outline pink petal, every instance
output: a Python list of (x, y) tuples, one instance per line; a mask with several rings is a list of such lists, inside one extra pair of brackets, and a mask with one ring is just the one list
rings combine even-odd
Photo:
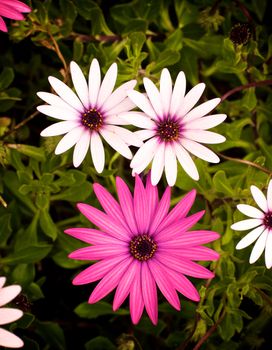
[(85, 228), (71, 228), (64, 231), (67, 234), (84, 242), (95, 245), (98, 244), (117, 244), (126, 245), (127, 243), (118, 239), (115, 238), (105, 233), (95, 229)]
[(175, 309), (180, 310), (180, 301), (176, 291), (172, 284), (167, 275), (167, 269), (164, 268), (164, 266), (155, 261), (151, 259), (147, 261), (147, 263), (152, 274), (158, 286), (162, 293), (168, 301)]
[(188, 217), (184, 218), (177, 222), (175, 222), (164, 229), (162, 229), (159, 225), (157, 232), (154, 233), (154, 238), (155, 236), (156, 241), (167, 241), (170, 239), (176, 238), (176, 235), (180, 235), (182, 232), (186, 231), (196, 224), (204, 214), (205, 212), (206, 211), (201, 211), (199, 212), (194, 214)]
[(98, 284), (93, 291), (89, 298), (88, 303), (92, 304), (97, 302), (103, 298), (113, 290), (118, 284), (123, 275), (133, 260), (134, 259), (130, 257), (123, 261), (114, 268), (114, 269), (109, 271)]
[(7, 4), (0, 3), (0, 12), (1, 16), (11, 19), (18, 20), (23, 20), (24, 18), (24, 16), (18, 11)]
[(21, 286), (17, 285), (10, 285), (12, 286), (5, 287), (0, 289), (0, 307), (8, 303), (16, 297), (21, 291)]
[(0, 287), (1, 289), (4, 285), (6, 281), (6, 277), (0, 277)]
[(78, 274), (73, 280), (73, 284), (76, 285), (88, 284), (89, 283), (94, 282), (104, 277), (108, 272), (108, 271), (112, 271), (116, 266), (122, 262), (127, 260), (127, 257), (123, 256), (119, 256), (103, 260), (96, 263), (90, 266)]
[(142, 266), (141, 276), (142, 288), (142, 293), (145, 306), (147, 312), (153, 324), (156, 325), (158, 321), (158, 306), (157, 293), (156, 284), (154, 279), (150, 271), (147, 263), (143, 261)]
[(211, 271), (204, 267), (186, 259), (185, 259), (168, 254), (158, 254), (160, 253), (156, 254), (156, 259), (168, 268), (173, 269), (173, 270), (186, 275), (197, 278), (205, 278), (209, 279), (214, 277), (214, 273), (211, 272)]
[(4, 21), (0, 15), (0, 30), (4, 32), (8, 32), (7, 26), (6, 25)]
[(181, 219), (185, 217), (187, 215), (191, 208), (194, 203), (196, 195), (196, 190), (192, 189), (194, 190), (191, 191), (183, 197), (181, 201), (172, 209), (161, 224), (159, 229), (161, 230), (170, 225), (176, 221)]
[(165, 191), (157, 207), (156, 214), (155, 212), (154, 216), (151, 221), (151, 225), (149, 230), (149, 234), (152, 235), (153, 235), (162, 221), (163, 221), (167, 214), (169, 210), (170, 205), (171, 193), (171, 188), (168, 186)]
[(0, 345), (1, 347), (14, 348), (18, 348), (23, 347), (24, 343), (23, 342), (20, 338), (8, 331), (2, 328), (0, 328)]
[(120, 255), (124, 255), (128, 254), (128, 248), (119, 244), (115, 245), (114, 244), (108, 245), (105, 244), (101, 245), (92, 246), (81, 248), (69, 254), (69, 258), (79, 260), (97, 260), (109, 258), (113, 256)]
[(128, 187), (124, 181), (119, 177), (116, 177), (116, 186), (120, 204), (123, 213), (128, 225), (130, 229), (133, 234), (137, 234), (138, 229), (137, 228), (134, 212), (133, 199), (130, 191)]
[(102, 230), (116, 238), (122, 240), (127, 241), (129, 236), (128, 237), (128, 233), (118, 222), (101, 211), (89, 205), (83, 203), (79, 203), (77, 206), (78, 208), (85, 217)]
[(169, 248), (173, 248), (177, 246), (184, 247), (194, 246), (204, 244), (206, 244), (215, 240), (219, 238), (220, 236), (217, 232), (209, 231), (196, 231), (182, 232), (180, 229), (180, 233), (179, 231), (176, 236), (174, 235), (171, 236), (166, 234), (165, 236), (161, 235), (161, 237), (156, 237), (156, 241), (160, 241), (162, 243), (163, 241), (163, 246)]
[(1, 0), (1, 4), (5, 4), (16, 9), (17, 11), (25, 13), (31, 12), (31, 8), (25, 4), (20, 1), (16, 0)]
[(220, 256), (217, 252), (209, 248), (201, 246), (188, 247), (184, 247), (184, 245), (178, 245), (175, 240), (171, 241), (173, 242), (172, 246), (166, 248), (162, 242), (160, 245), (160, 252), (165, 252), (163, 253), (172, 255), (173, 254), (179, 257), (186, 258), (191, 260), (202, 261), (218, 260)]
[(167, 273), (167, 274), (171, 280), (175, 289), (186, 297), (194, 301), (199, 301), (200, 297), (198, 292), (194, 286), (184, 275), (177, 272), (171, 269), (166, 269)]
[(149, 223), (157, 208), (159, 202), (158, 191), (157, 186), (153, 186), (151, 182), (151, 172), (149, 172), (147, 176), (146, 187), (146, 195), (148, 203), (149, 213), (150, 218), (149, 219)]
[(140, 267), (135, 276), (135, 278), (132, 284), (130, 292), (130, 308), (132, 323), (136, 325), (139, 321), (143, 312), (144, 307), (144, 303), (142, 295), (141, 278), (141, 264)]
[(123, 275), (117, 287), (113, 302), (113, 310), (116, 311), (121, 305), (124, 301), (128, 295), (131, 288), (131, 286), (135, 278), (136, 273), (141, 270), (140, 269), (140, 263), (136, 260), (134, 260), (131, 264), (128, 269)]
[(148, 213), (149, 209), (147, 205), (146, 191), (140, 178), (137, 174), (135, 178), (134, 199), (134, 209), (135, 217), (138, 229), (138, 233), (142, 234), (147, 232), (149, 225), (148, 219), (149, 215), (145, 215)]
[(8, 324), (17, 320), (23, 316), (23, 312), (20, 310), (12, 308), (0, 308), (0, 325)]
[(104, 210), (109, 216), (111, 216), (120, 223), (120, 225), (124, 226), (126, 230), (129, 230), (126, 223), (123, 213), (119, 204), (116, 200), (104, 187), (97, 183), (93, 183), (93, 189), (96, 195), (96, 196)]

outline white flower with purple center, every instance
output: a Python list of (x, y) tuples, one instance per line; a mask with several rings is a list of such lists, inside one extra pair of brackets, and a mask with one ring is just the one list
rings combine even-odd
[(42, 113), (48, 116), (61, 120), (63, 120), (48, 127), (41, 132), (41, 136), (53, 136), (66, 134), (60, 141), (56, 148), (55, 153), (60, 154), (75, 146), (73, 154), (73, 163), (76, 168), (81, 164), (90, 148), (92, 158), (95, 169), (99, 173), (103, 172), (105, 161), (105, 155), (101, 137), (114, 149), (126, 158), (131, 159), (132, 155), (128, 145), (141, 146), (142, 142), (134, 133), (124, 128), (116, 125), (122, 125), (126, 124), (119, 116), (120, 113), (126, 113), (136, 106), (127, 96), (127, 90), (133, 89), (136, 84), (136, 80), (132, 80), (123, 84), (113, 92), (117, 77), (117, 66), (114, 62), (108, 70), (102, 82), (99, 64), (97, 60), (93, 59), (90, 68), (88, 85), (80, 68), (75, 62), (71, 62), (70, 66), (72, 81), (77, 95), (65, 84), (57, 78), (50, 76), (49, 81), (52, 87), (58, 95), (45, 92), (38, 92), (37, 95), (49, 105), (40, 105), (36, 108)]
[(239, 242), (235, 248), (239, 250), (247, 247), (254, 242), (256, 242), (250, 256), (249, 264), (255, 263), (260, 257), (265, 249), (265, 264), (267, 268), (272, 268), (272, 180), (270, 180), (267, 192), (267, 198), (262, 192), (262, 191), (255, 186), (250, 186), (251, 193), (256, 203), (260, 209), (254, 207), (246, 204), (240, 204), (236, 207), (239, 211), (249, 217), (251, 218), (234, 223), (231, 227), (233, 230), (242, 231), (253, 229), (244, 237)]
[(128, 91), (128, 96), (143, 112), (132, 111), (127, 113), (121, 113), (120, 116), (130, 123), (136, 126), (145, 129), (135, 132), (143, 141), (148, 140), (138, 150), (131, 162), (131, 167), (134, 173), (140, 174), (149, 164), (152, 160), (151, 175), (151, 179), (153, 186), (158, 183), (165, 168), (167, 182), (171, 186), (175, 185), (177, 174), (177, 159), (187, 174), (195, 180), (199, 180), (199, 175), (196, 167), (191, 157), (188, 152), (200, 158), (209, 162), (216, 163), (220, 161), (217, 155), (208, 148), (200, 144), (217, 144), (225, 141), (225, 137), (213, 132), (207, 130), (222, 123), (226, 119), (226, 114), (206, 115), (220, 103), (220, 98), (215, 98), (201, 104), (197, 107), (193, 108), (200, 98), (205, 88), (205, 84), (201, 83), (197, 85), (185, 95), (186, 85), (185, 73), (181, 72), (178, 74), (173, 90), (170, 73), (167, 69), (163, 69), (160, 79), (160, 89), (158, 90), (154, 83), (148, 78), (143, 79), (146, 94), (140, 93), (134, 90)]

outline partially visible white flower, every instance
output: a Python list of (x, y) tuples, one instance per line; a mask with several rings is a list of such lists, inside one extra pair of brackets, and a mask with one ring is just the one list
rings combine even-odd
[(255, 186), (251, 186), (250, 189), (253, 197), (260, 210), (254, 207), (246, 204), (239, 204), (237, 207), (239, 211), (249, 217), (250, 219), (245, 220), (234, 223), (231, 227), (233, 230), (242, 231), (253, 229), (237, 244), (236, 249), (242, 249), (249, 246), (251, 244), (256, 241), (251, 253), (249, 262), (251, 264), (256, 262), (265, 250), (265, 264), (268, 269), (272, 267), (272, 180), (270, 180), (267, 192), (267, 197)]
[(200, 144), (217, 144), (225, 141), (225, 137), (213, 132), (205, 131), (221, 123), (226, 119), (226, 114), (206, 115), (220, 103), (220, 98), (216, 98), (201, 104), (197, 107), (193, 108), (200, 98), (205, 88), (205, 84), (201, 83), (192, 88), (185, 96), (186, 84), (185, 74), (181, 71), (178, 75), (173, 90), (170, 73), (167, 69), (163, 69), (160, 79), (160, 87), (159, 91), (150, 79), (146, 78), (143, 79), (146, 95), (133, 90), (128, 92), (129, 97), (143, 112), (132, 111), (127, 113), (121, 113), (120, 116), (130, 123), (144, 130), (136, 131), (136, 133), (143, 141), (148, 140), (138, 150), (131, 162), (133, 173), (141, 173), (149, 164), (152, 160), (151, 177), (152, 184), (156, 185), (159, 181), (165, 168), (167, 182), (171, 186), (175, 185), (177, 174), (177, 159), (189, 176), (196, 180), (200, 178), (196, 167), (191, 157), (188, 152), (196, 156), (209, 162), (216, 163), (220, 161), (217, 155), (208, 148)]
[(66, 134), (57, 145), (55, 153), (60, 154), (75, 146), (73, 156), (73, 163), (76, 168), (82, 163), (90, 147), (92, 159), (97, 172), (100, 173), (104, 170), (105, 156), (101, 136), (109, 145), (126, 158), (131, 159), (132, 155), (128, 145), (141, 146), (142, 142), (134, 133), (117, 125), (123, 125), (127, 124), (119, 116), (120, 113), (126, 113), (136, 106), (127, 96), (127, 90), (133, 89), (136, 84), (136, 80), (132, 80), (123, 84), (113, 92), (117, 77), (117, 66), (114, 62), (108, 70), (102, 82), (99, 64), (97, 60), (93, 59), (90, 67), (88, 84), (79, 66), (73, 61), (70, 65), (71, 75), (76, 94), (65, 84), (55, 77), (49, 77), (49, 83), (58, 95), (45, 92), (38, 92), (37, 95), (49, 104), (36, 107), (40, 112), (48, 116), (58, 119), (63, 121), (54, 124), (48, 127), (41, 132), (41, 136), (53, 136)]
[[(7, 287), (3, 287), (6, 281), (6, 277), (0, 277), (0, 325), (4, 325), (13, 322), (17, 320), (23, 316), (23, 312), (17, 309), (5, 307), (2, 307), (14, 299), (21, 291), (21, 287), (18, 285), (12, 285)], [(6, 330), (7, 329), (0, 328), (0, 347), (16, 348), (20, 348), (24, 345), (23, 341), (18, 337), (12, 333)]]

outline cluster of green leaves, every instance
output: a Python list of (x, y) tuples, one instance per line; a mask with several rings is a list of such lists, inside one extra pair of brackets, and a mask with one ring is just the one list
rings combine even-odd
[[(127, 304), (117, 312), (112, 311), (111, 296), (93, 306), (85, 303), (93, 286), (72, 287), (71, 279), (82, 268), (84, 263), (68, 259), (68, 254), (83, 244), (63, 234), (65, 228), (90, 225), (78, 212), (75, 204), (82, 201), (98, 207), (98, 203), (92, 191), (92, 183), (97, 181), (115, 193), (114, 178), (116, 174), (125, 178), (132, 188), (133, 184), (128, 162), (110, 149), (106, 148), (106, 166), (104, 172), (97, 176), (89, 154), (79, 170), (72, 167), (72, 150), (55, 157), (54, 152), (59, 136), (42, 140), (38, 134), (51, 122), (34, 110), (39, 103), (36, 91), (49, 91), (48, 75), (56, 76), (70, 84), (69, 62), (74, 59), (87, 75), (91, 60), (96, 56), (104, 72), (115, 60), (118, 65), (118, 84), (136, 78), (141, 89), (143, 75), (157, 82), (163, 67), (168, 67), (174, 80), (180, 70), (185, 71), (188, 88), (203, 80), (207, 86), (204, 99), (221, 96), (240, 85), (271, 79), (272, 69), (272, 34), (270, 29), (269, 2), (265, 0), (192, 0), (139, 0), (127, 1), (57, 0), (33, 0), (28, 3), (33, 9), (26, 20), (9, 25), (9, 35), (0, 32), (0, 275), (6, 275), (9, 283), (20, 283), (23, 288), (23, 295), (15, 304), (26, 311), (24, 317), (12, 326), (24, 340), (26, 349), (105, 349), (179, 349), (192, 348), (208, 334), (204, 349), (256, 349), (269, 344), (269, 331), (271, 326), (272, 284), (271, 273), (265, 269), (262, 258), (252, 267), (248, 262), (251, 247), (238, 252), (235, 247), (241, 235), (231, 230), (230, 225), (244, 217), (235, 209), (238, 203), (254, 204), (249, 189), (253, 183), (265, 192), (272, 167), (272, 98), (270, 85), (241, 89), (222, 102), (217, 111), (228, 114), (228, 120), (214, 130), (227, 137), (227, 142), (211, 147), (222, 155), (221, 164), (213, 165), (195, 159), (201, 178), (196, 183), (179, 167), (177, 184), (172, 192), (173, 205), (191, 188), (196, 188), (198, 193), (193, 211), (206, 209), (206, 216), (196, 228), (218, 231), (222, 237), (211, 246), (221, 254), (220, 260), (210, 265), (217, 276), (211, 281), (194, 281), (201, 295), (200, 304), (192, 303), (181, 296), (182, 310), (179, 314), (160, 298), (158, 325), (154, 328), (146, 316), (136, 327), (130, 323)], [(230, 32), (237, 23), (248, 23), (251, 38), (243, 44), (234, 44), (229, 37)], [(161, 182), (161, 190), (167, 184)]]

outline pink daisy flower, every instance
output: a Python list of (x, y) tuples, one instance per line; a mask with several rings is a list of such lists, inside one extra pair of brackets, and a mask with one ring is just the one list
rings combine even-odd
[[(0, 277), (0, 325), (4, 325), (13, 322), (17, 320), (23, 316), (23, 311), (13, 308), (1, 307), (13, 300), (21, 291), (21, 287), (18, 285), (14, 285), (6, 287), (3, 287), (6, 281), (6, 277)], [(11, 348), (19, 348), (24, 345), (23, 341), (18, 337), (10, 332), (0, 327), (0, 346)]]
[(60, 141), (56, 148), (55, 153), (60, 154), (75, 146), (73, 154), (73, 163), (76, 168), (81, 164), (90, 148), (92, 159), (97, 172), (100, 173), (104, 170), (105, 155), (101, 137), (114, 149), (126, 158), (131, 159), (132, 155), (128, 145), (141, 146), (142, 142), (134, 133), (117, 125), (127, 124), (119, 116), (120, 113), (129, 111), (136, 106), (127, 96), (127, 90), (132, 89), (136, 85), (136, 81), (132, 80), (123, 84), (113, 92), (117, 77), (117, 66), (114, 62), (108, 70), (102, 82), (101, 81), (101, 75), (98, 61), (94, 59), (91, 64), (89, 72), (89, 85), (86, 80), (80, 68), (75, 62), (71, 62), (70, 67), (72, 79), (77, 95), (68, 86), (58, 79), (54, 77), (49, 77), (49, 83), (59, 96), (45, 92), (38, 92), (37, 95), (49, 104), (36, 107), (40, 112), (46, 115), (63, 121), (54, 124), (48, 127), (41, 132), (41, 136), (53, 136), (66, 134)]
[(211, 278), (215, 275), (208, 269), (193, 262), (195, 260), (215, 260), (219, 258), (219, 254), (211, 249), (201, 245), (215, 240), (219, 237), (218, 233), (210, 231), (188, 231), (203, 216), (204, 210), (186, 217), (194, 202), (196, 191), (194, 190), (189, 193), (169, 212), (171, 192), (170, 187), (166, 189), (161, 199), (159, 200), (157, 187), (152, 186), (149, 176), (145, 188), (139, 176), (136, 176), (135, 182), (134, 195), (132, 195), (127, 185), (121, 178), (117, 177), (116, 182), (119, 204), (105, 188), (98, 184), (94, 184), (94, 191), (105, 212), (99, 210), (89, 205), (80, 203), (78, 207), (83, 215), (100, 229), (72, 228), (64, 232), (91, 245), (77, 250), (69, 255), (70, 258), (80, 260), (99, 260), (77, 275), (73, 281), (73, 285), (81, 285), (100, 280), (90, 296), (89, 303), (96, 303), (116, 288), (113, 304), (113, 311), (117, 310), (129, 294), (130, 311), (133, 324), (138, 323), (145, 308), (154, 325), (158, 320), (158, 304), (157, 287), (168, 301), (175, 309), (180, 310), (180, 301), (177, 291), (192, 300), (199, 301), (199, 295), (196, 289), (185, 275), (197, 278)]
[(20, 1), (16, 0), (1, 0), (0, 3), (0, 30), (4, 32), (8, 31), (7, 27), (2, 17), (3, 17), (15, 20), (24, 20), (24, 15), (23, 17), (22, 13), (27, 13), (31, 12), (31, 8)]
[(127, 113), (122, 113), (120, 116), (130, 123), (145, 130), (135, 132), (143, 141), (148, 140), (138, 150), (131, 162), (131, 167), (134, 173), (140, 174), (149, 164), (152, 160), (151, 177), (152, 184), (156, 185), (159, 181), (165, 168), (166, 180), (171, 187), (175, 184), (177, 175), (177, 158), (186, 173), (195, 180), (199, 180), (199, 175), (196, 167), (189, 153), (209, 162), (218, 163), (220, 160), (216, 154), (201, 144), (217, 144), (225, 141), (225, 137), (213, 132), (207, 130), (223, 122), (226, 118), (226, 114), (206, 115), (220, 103), (220, 98), (215, 98), (199, 105), (193, 108), (200, 98), (205, 88), (205, 84), (201, 83), (192, 88), (185, 96), (186, 84), (185, 74), (181, 71), (178, 75), (173, 90), (170, 73), (167, 69), (163, 69), (160, 79), (160, 87), (159, 91), (150, 79), (146, 78), (143, 79), (146, 95), (133, 90), (128, 92), (128, 96), (143, 112), (134, 111)]

